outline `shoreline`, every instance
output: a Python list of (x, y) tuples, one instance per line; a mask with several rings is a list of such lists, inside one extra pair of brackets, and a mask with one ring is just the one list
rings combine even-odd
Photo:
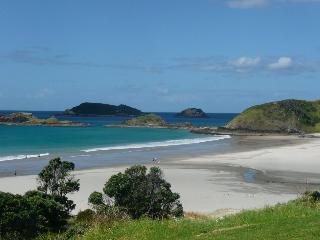
[[(217, 216), (238, 212), (244, 209), (253, 209), (288, 201), (295, 198), (310, 188), (320, 188), (320, 163), (315, 162), (320, 158), (320, 139), (314, 138), (308, 138), (298, 142), (290, 142), (284, 146), (274, 146), (259, 149), (213, 155), (201, 155), (168, 161), (162, 161), (157, 165), (163, 170), (165, 177), (172, 185), (173, 191), (180, 193), (182, 202), (185, 210)], [(75, 176), (80, 179), (80, 192), (70, 195), (70, 199), (74, 200), (77, 205), (75, 212), (88, 208), (87, 199), (92, 191), (101, 191), (107, 178), (114, 174), (125, 169), (128, 165), (114, 167), (80, 170), (74, 172)], [(36, 175), (25, 175), (27, 176), (6, 177), (0, 178), (0, 191), (7, 191), (21, 194), (28, 190), (35, 189), (36, 183)], [(257, 137), (272, 140), (286, 137), (264, 137)], [(153, 164), (144, 164), (149, 167)], [(301, 159), (302, 154), (305, 158)]]

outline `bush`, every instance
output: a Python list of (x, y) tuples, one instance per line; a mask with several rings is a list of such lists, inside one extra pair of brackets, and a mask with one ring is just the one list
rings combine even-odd
[(56, 202), (53, 196), (36, 191), (31, 191), (23, 195), (15, 195), (8, 193), (0, 192), (0, 233), (1, 239), (30, 239), (40, 233), (51, 231), (56, 232), (64, 228), (69, 217), (69, 214), (60, 203)]
[(90, 209), (85, 209), (87, 210), (81, 211), (76, 215), (75, 221), (78, 222), (91, 222), (93, 220), (95, 213), (94, 211)]
[(91, 193), (88, 199), (88, 203), (94, 207), (94, 208), (100, 206), (100, 205), (104, 205), (103, 194), (99, 192), (95, 191), (96, 192)]
[(307, 191), (306, 193), (305, 191), (303, 198), (302, 196), (302, 200), (312, 203), (320, 203), (320, 192), (318, 191)]
[[(142, 216), (146, 216), (154, 219), (158, 218), (179, 217), (183, 216), (183, 209), (179, 199), (179, 194), (171, 192), (171, 185), (164, 180), (161, 169), (157, 167), (151, 167), (148, 174), (146, 166), (136, 165), (126, 170), (125, 173), (120, 173), (113, 175), (105, 185), (103, 190), (106, 195), (114, 199), (114, 205), (124, 211), (133, 218), (139, 218)], [(89, 201), (91, 200), (91, 205), (95, 202), (101, 204), (101, 195), (94, 193), (90, 196)]]

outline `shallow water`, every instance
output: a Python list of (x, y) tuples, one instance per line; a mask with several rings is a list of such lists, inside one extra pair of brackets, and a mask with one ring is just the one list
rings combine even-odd
[[(228, 137), (223, 136), (215, 136), (199, 135), (193, 134), (186, 130), (139, 128), (130, 128), (104, 127), (108, 125), (126, 120), (128, 118), (116, 117), (58, 117), (61, 119), (71, 120), (75, 122), (89, 123), (90, 127), (56, 127), (34, 126), (0, 126), (0, 175), (9, 175), (15, 170), (20, 174), (28, 174), (35, 173), (41, 169), (48, 160), (54, 157), (60, 156), (64, 159), (75, 161), (78, 169), (133, 163), (138, 163), (147, 162), (154, 157), (157, 156), (165, 158), (170, 157), (177, 157), (186, 153), (191, 155), (196, 151), (201, 150), (202, 147), (218, 149), (220, 145), (215, 143)], [(208, 125), (215, 126), (224, 125), (233, 118), (236, 114), (210, 114), (209, 118), (198, 119), (176, 118), (174, 113), (157, 113), (170, 123), (183, 122), (191, 122), (195, 125)], [(40, 118), (48, 118), (58, 112), (33, 112), (33, 114)], [(1, 113), (11, 113), (7, 111)]]

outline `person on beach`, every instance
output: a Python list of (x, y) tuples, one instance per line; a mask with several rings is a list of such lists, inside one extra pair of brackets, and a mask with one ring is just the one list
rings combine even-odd
[(154, 163), (158, 163), (159, 165), (160, 161), (159, 159), (154, 157), (152, 160)]
[(17, 174), (16, 168), (14, 171), (14, 176), (18, 175)]

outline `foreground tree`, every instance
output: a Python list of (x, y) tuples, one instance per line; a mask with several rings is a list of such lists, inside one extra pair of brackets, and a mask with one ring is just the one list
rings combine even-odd
[[(171, 192), (171, 186), (163, 177), (161, 169), (157, 167), (151, 167), (148, 174), (146, 166), (137, 165), (127, 169), (124, 173), (119, 173), (113, 176), (107, 181), (103, 190), (107, 196), (113, 198), (115, 206), (122, 209), (133, 218), (139, 218), (142, 216), (147, 216), (153, 218), (167, 218), (172, 216), (177, 217), (183, 216), (183, 209), (179, 199), (179, 194)], [(96, 192), (89, 197), (89, 202), (93, 205), (107, 205), (108, 203), (104, 201), (102, 195)]]
[(62, 161), (59, 157), (54, 159), (50, 160), (48, 165), (38, 174), (38, 190), (47, 194), (54, 196), (57, 201), (63, 204), (68, 211), (74, 210), (75, 205), (72, 201), (67, 199), (66, 195), (74, 192), (79, 190), (80, 186), (79, 180), (74, 178), (74, 177), (71, 173), (74, 169), (74, 163), (66, 161)]
[(58, 232), (66, 226), (67, 220), (69, 217), (69, 212), (65, 210), (63, 205), (56, 201), (53, 196), (37, 191), (31, 191), (23, 195), (16, 195), (9, 193), (0, 192), (0, 239), (31, 239), (40, 233), (44, 233), (49, 231)]

